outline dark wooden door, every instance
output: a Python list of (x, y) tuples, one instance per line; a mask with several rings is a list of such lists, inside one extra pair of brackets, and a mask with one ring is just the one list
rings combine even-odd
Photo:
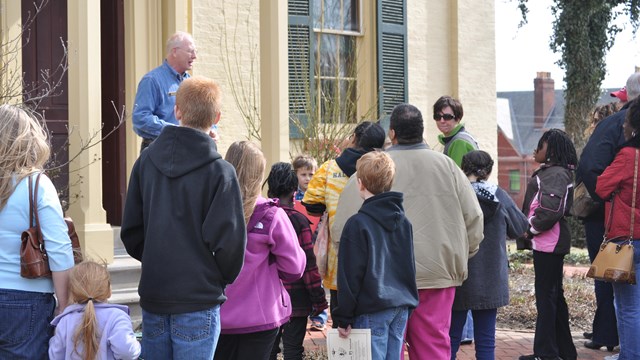
[[(23, 28), (22, 67), (24, 75), (24, 102), (33, 105), (36, 111), (42, 118), (49, 132), (52, 149), (52, 158), (47, 166), (50, 170), (49, 174), (58, 190), (64, 205), (68, 200), (69, 179), (67, 162), (69, 158), (68, 149), (68, 81), (65, 69), (66, 60), (65, 51), (67, 40), (67, 0), (58, 0), (46, 2), (37, 15), (33, 0), (21, 0)], [(42, 96), (52, 86), (56, 87), (48, 96)]]
[(102, 106), (103, 138), (102, 145), (103, 205), (107, 215), (107, 222), (113, 225), (120, 225), (121, 223), (126, 187), (126, 163), (125, 158), (126, 150), (125, 123), (119, 123), (119, 116), (125, 103), (124, 79), (124, 0), (101, 0), (101, 28)]

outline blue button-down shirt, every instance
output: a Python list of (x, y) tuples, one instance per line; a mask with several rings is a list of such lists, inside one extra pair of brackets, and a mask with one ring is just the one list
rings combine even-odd
[(133, 122), (133, 128), (136, 133), (143, 138), (154, 140), (166, 125), (179, 125), (174, 113), (175, 97), (176, 93), (181, 82), (190, 76), (188, 73), (178, 74), (164, 59), (163, 64), (144, 75), (139, 84), (135, 100), (135, 105), (132, 116)]

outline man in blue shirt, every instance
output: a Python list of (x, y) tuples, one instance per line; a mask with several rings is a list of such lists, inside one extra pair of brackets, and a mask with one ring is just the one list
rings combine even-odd
[(133, 128), (137, 135), (143, 138), (141, 151), (157, 138), (165, 126), (179, 125), (174, 113), (175, 96), (181, 82), (190, 76), (186, 71), (191, 69), (193, 63), (197, 57), (197, 50), (192, 36), (185, 32), (177, 32), (168, 39), (166, 46), (166, 57), (163, 64), (143, 76), (139, 83), (132, 116), (133, 122)]

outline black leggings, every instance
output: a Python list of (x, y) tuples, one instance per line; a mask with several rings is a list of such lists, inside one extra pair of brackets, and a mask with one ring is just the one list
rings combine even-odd
[(222, 334), (219, 339), (214, 356), (214, 360), (268, 360), (279, 328), (275, 328), (270, 330), (244, 334)]

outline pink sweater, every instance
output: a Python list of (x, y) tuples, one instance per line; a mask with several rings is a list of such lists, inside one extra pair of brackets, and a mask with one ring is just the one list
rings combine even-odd
[(245, 254), (244, 265), (237, 279), (226, 288), (227, 301), (221, 306), (221, 334), (239, 334), (256, 332), (274, 329), (287, 322), (291, 314), (290, 298), (281, 280), (290, 281), (300, 279), (306, 266), (306, 257), (299, 245), (297, 236), (284, 210), (277, 207), (275, 201), (259, 197), (253, 214), (247, 226), (247, 245)]

